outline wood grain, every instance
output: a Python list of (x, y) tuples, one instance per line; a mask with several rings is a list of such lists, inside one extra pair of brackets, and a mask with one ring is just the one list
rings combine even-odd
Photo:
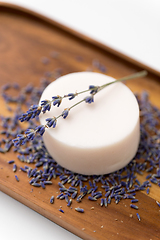
[[(30, 82), (39, 87), (39, 80), (44, 76), (44, 72), (61, 68), (63, 75), (71, 72), (84, 71), (89, 67), (98, 73), (98, 69), (92, 66), (93, 59), (98, 59), (101, 63), (107, 67), (107, 74), (113, 77), (118, 78), (142, 70), (141, 65), (135, 62), (134, 63), (106, 47), (53, 21), (27, 10), (14, 6), (0, 3), (0, 85), (9, 82), (18, 82), (22, 87)], [(17, 172), (21, 182), (16, 182), (12, 168), (13, 167), (6, 162), (11, 159), (15, 159), (16, 163), (19, 167), (24, 165), (17, 160), (16, 154), (12, 152), (0, 155), (0, 189), (4, 192), (53, 221), (84, 239), (96, 239), (100, 240), (109, 239), (132, 240), (136, 239), (143, 240), (149, 239), (156, 240), (160, 239), (160, 212), (155, 203), (155, 199), (160, 201), (160, 191), (157, 186), (153, 186), (149, 196), (142, 192), (136, 193), (139, 200), (139, 211), (142, 221), (138, 222), (134, 210), (129, 207), (130, 200), (121, 201), (118, 205), (112, 204), (107, 208), (100, 208), (99, 202), (91, 202), (85, 199), (80, 203), (73, 202), (73, 209), (68, 208), (64, 202), (57, 200), (52, 206), (49, 202), (51, 196), (56, 195), (59, 190), (57, 183), (58, 179), (54, 181), (53, 186), (49, 186), (45, 190), (35, 188), (31, 193), (31, 187), (26, 176), (23, 172)], [(141, 92), (145, 89), (149, 92), (152, 103), (160, 108), (160, 76), (150, 71), (146, 78), (131, 81), (126, 83), (133, 92)], [(49, 56), (52, 51), (57, 51), (60, 56), (56, 59), (51, 59), (49, 64), (45, 65), (40, 61), (43, 56)], [(4, 115), (9, 115), (1, 98), (0, 101), (0, 113)], [(74, 208), (78, 206), (85, 208), (85, 214), (76, 213)], [(63, 214), (58, 211), (61, 205), (65, 213)], [(76, 60), (80, 55), (83, 59), (82, 61)], [(145, 176), (140, 176), (141, 180), (145, 180)], [(133, 214), (133, 218), (130, 218), (130, 214)], [(90, 209), (94, 206), (94, 210)]]

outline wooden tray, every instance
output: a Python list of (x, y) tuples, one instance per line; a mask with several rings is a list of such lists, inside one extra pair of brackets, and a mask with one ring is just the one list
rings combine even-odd
[[(93, 40), (86, 37), (43, 16), (20, 7), (4, 3), (0, 3), (0, 85), (10, 82), (18, 82), (21, 86), (25, 86), (29, 82), (33, 83), (35, 86), (39, 85), (39, 80), (44, 74), (44, 72), (53, 70), (57, 68), (62, 68), (62, 74), (79, 71), (83, 71), (90, 67), (93, 68), (92, 63), (93, 59), (98, 59), (101, 63), (107, 67), (107, 74), (115, 78), (119, 78), (137, 71), (142, 70), (142, 65)], [(84, 199), (80, 206), (85, 208), (85, 213), (81, 214), (74, 211), (74, 207), (77, 207), (77, 203), (73, 202), (73, 209), (68, 208), (65, 202), (58, 200), (52, 205), (49, 202), (51, 196), (56, 194), (59, 189), (57, 183), (59, 179), (55, 180), (53, 186), (49, 186), (44, 190), (35, 188), (31, 194), (31, 187), (28, 183), (28, 179), (24, 173), (17, 172), (21, 182), (16, 182), (12, 170), (12, 166), (7, 163), (7, 161), (14, 158), (18, 166), (23, 166), (17, 159), (16, 154), (12, 153), (0, 154), (0, 190), (11, 196), (56, 223), (84, 239), (96, 239), (100, 240), (109, 239), (126, 239), (130, 240), (135, 239), (151, 239), (153, 240), (160, 239), (160, 214), (154, 200), (160, 200), (160, 192), (157, 186), (153, 186), (149, 196), (142, 192), (137, 193), (141, 207), (139, 211), (142, 221), (138, 221), (135, 215), (135, 211), (129, 207), (130, 201), (126, 200), (121, 202), (117, 205), (113, 203), (107, 208), (102, 208), (96, 203)], [(149, 72), (148, 76), (142, 79), (134, 80), (127, 83), (127, 84), (133, 92), (140, 92), (145, 89), (149, 92), (152, 102), (160, 108), (160, 82), (159, 73), (147, 68)], [(61, 55), (56, 59), (52, 59), (48, 65), (42, 64), (41, 59), (44, 56), (48, 56), (53, 51), (57, 51)], [(8, 115), (1, 98), (0, 100), (1, 106), (0, 113)], [(64, 214), (58, 211), (60, 204), (63, 208)], [(98, 71), (95, 66), (93, 71)], [(141, 179), (146, 180), (142, 175)], [(131, 213), (134, 217), (130, 218)], [(94, 210), (90, 209), (94, 206)], [(83, 60), (78, 57), (81, 56)]]

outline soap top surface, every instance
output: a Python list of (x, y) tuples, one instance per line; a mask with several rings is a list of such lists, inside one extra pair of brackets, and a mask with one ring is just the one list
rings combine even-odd
[[(122, 140), (132, 132), (139, 117), (139, 109), (137, 101), (134, 95), (131, 91), (125, 84), (118, 82), (108, 86), (99, 92), (94, 97), (94, 102), (90, 104), (83, 102), (70, 110), (68, 117), (65, 119), (61, 118), (57, 119), (57, 124), (56, 128), (49, 128), (45, 130), (54, 138), (61, 143), (67, 144), (69, 146), (87, 149), (90, 148), (95, 148), (112, 145)], [(82, 72), (78, 73), (72, 73), (61, 77), (49, 84), (42, 94), (40, 102), (45, 99), (52, 100), (52, 97), (58, 95), (62, 96), (66, 94), (78, 92), (88, 89), (89, 85), (94, 85), (99, 86), (115, 80), (111, 77), (107, 76), (103, 74), (90, 72)], [(53, 106), (50, 111), (40, 115), (40, 120), (41, 124), (46, 124), (45, 118), (57, 116), (66, 108), (70, 107), (77, 102), (90, 95), (88, 92), (76, 96), (72, 101), (65, 97), (59, 107)]]

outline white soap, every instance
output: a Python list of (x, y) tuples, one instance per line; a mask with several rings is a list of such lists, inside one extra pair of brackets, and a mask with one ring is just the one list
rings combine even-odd
[[(140, 136), (139, 117), (139, 109), (137, 101), (134, 95), (126, 85), (122, 83), (114, 83), (97, 93), (94, 97), (94, 102), (90, 104), (83, 102), (70, 110), (68, 117), (64, 120), (62, 117), (58, 119), (56, 128), (48, 128), (43, 136), (45, 145), (51, 156), (62, 166), (72, 171), (79, 173), (88, 175), (95, 174), (106, 174), (117, 170), (127, 165), (136, 153), (139, 143)], [(113, 78), (99, 73), (85, 72), (78, 73), (72, 73), (61, 77), (49, 85), (44, 91), (39, 101), (47, 99), (51, 100), (53, 96), (59, 95), (62, 96), (66, 94), (78, 92), (88, 89), (89, 85), (101, 85), (113, 81)], [(58, 107), (53, 106), (50, 111), (40, 115), (40, 120), (41, 124), (46, 124), (45, 119), (50, 117), (57, 116), (66, 108), (70, 107), (74, 104), (90, 94), (88, 92), (76, 96), (73, 100), (63, 99), (61, 105)]]

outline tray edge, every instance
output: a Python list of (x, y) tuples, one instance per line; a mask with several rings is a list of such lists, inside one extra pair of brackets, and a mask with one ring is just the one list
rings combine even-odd
[(91, 38), (62, 24), (43, 15), (31, 10), (27, 8), (22, 7), (18, 5), (12, 4), (10, 3), (0, 2), (0, 8), (2, 7), (8, 9), (6, 8), (13, 10), (17, 10), (23, 13), (31, 15), (44, 21), (55, 26), (56, 27), (72, 35), (73, 36), (78, 38), (92, 45), (112, 54), (117, 57), (130, 63), (141, 69), (144, 69), (155, 75), (160, 77), (160, 72), (142, 63), (141, 63), (134, 59), (118, 51)]

